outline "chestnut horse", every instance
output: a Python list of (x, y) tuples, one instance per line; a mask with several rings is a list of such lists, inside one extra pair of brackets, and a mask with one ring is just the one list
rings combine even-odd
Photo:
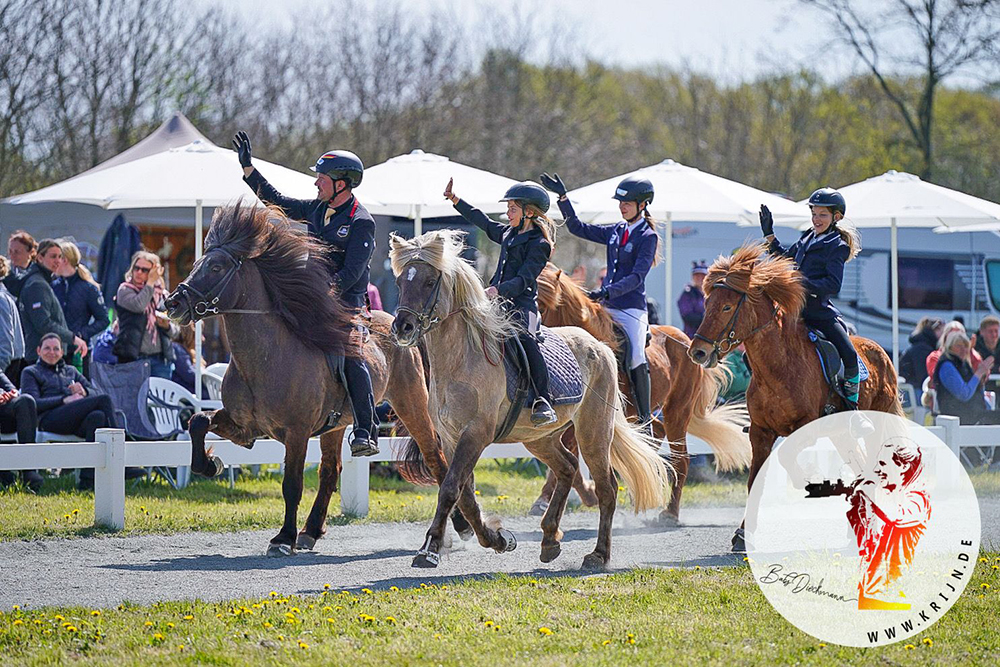
[[(751, 423), (750, 436), (752, 455), (748, 485), (749, 489), (779, 436), (788, 436), (802, 426), (822, 416), (830, 394), (816, 351), (799, 316), (807, 298), (802, 277), (791, 259), (766, 255), (764, 245), (743, 247), (729, 257), (720, 257), (713, 263), (705, 280), (706, 306), (705, 317), (688, 352), (693, 361), (707, 368), (715, 367), (724, 356), (743, 342), (752, 372), (751, 380), (746, 396)], [(887, 353), (871, 339), (854, 336), (850, 339), (869, 370), (869, 378), (860, 385), (859, 408), (904, 416), (897, 386), (897, 376)], [(733, 551), (746, 549), (742, 524), (733, 537)]]
[[(742, 429), (750, 421), (744, 404), (716, 406), (720, 389), (728, 380), (728, 370), (723, 366), (704, 368), (691, 362), (686, 353), (691, 340), (680, 330), (671, 326), (652, 326), (652, 340), (646, 350), (651, 379), (651, 407), (660, 409), (662, 417), (653, 419), (654, 436), (668, 439), (674, 455), (670, 460), (677, 474), (669, 503), (660, 516), (662, 523), (677, 524), (682, 492), (688, 470), (686, 438), (688, 433), (705, 440), (714, 452), (717, 470), (740, 470), (749, 466), (751, 450), (749, 439)], [(543, 324), (547, 326), (579, 326), (614, 349), (618, 346), (612, 319), (604, 307), (590, 299), (582, 288), (559, 268), (549, 263), (538, 278), (538, 302)], [(554, 478), (550, 473), (537, 504), (546, 503), (551, 495)], [(590, 504), (589, 491), (580, 478), (573, 482), (585, 504)], [(631, 396), (627, 373), (619, 372), (619, 385), (626, 397)], [(577, 451), (571, 428), (564, 437), (564, 444), (572, 451)], [(638, 415), (630, 402), (627, 407), (629, 416), (634, 418)]]
[[(182, 324), (212, 316), (221, 315), (232, 356), (222, 384), (223, 409), (197, 413), (191, 418), (192, 472), (208, 476), (222, 474), (222, 462), (205, 450), (205, 436), (209, 431), (249, 449), (258, 437), (270, 437), (284, 443), (286, 450), (282, 490), (285, 503), (284, 524), (267, 549), (268, 556), (287, 556), (299, 549), (310, 549), (324, 533), (328, 507), (341, 470), (342, 438), (353, 417), (343, 387), (327, 365), (328, 354), (362, 355), (369, 367), (376, 399), (386, 398), (418, 444), (434, 477), (442, 482), (445, 465), (427, 409), (427, 386), (419, 350), (398, 348), (389, 337), (392, 316), (376, 311), (368, 324), (372, 336), (361, 345), (353, 333), (352, 315), (331, 292), (328, 282), (329, 249), (314, 239), (292, 229), (280, 211), (238, 204), (217, 209), (207, 238), (205, 254), (165, 303), (171, 317)], [(319, 438), (322, 454), (317, 495), (302, 531), (296, 535), (298, 506), (302, 496), (305, 453), (310, 435), (322, 427), (332, 410), (344, 413), (339, 425)], [(469, 525), (456, 514), (454, 525), (464, 539), (472, 536)]]

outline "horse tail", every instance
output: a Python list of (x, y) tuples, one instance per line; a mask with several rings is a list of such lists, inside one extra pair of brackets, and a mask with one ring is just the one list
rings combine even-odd
[(689, 433), (705, 441), (714, 452), (716, 469), (720, 471), (741, 470), (749, 467), (751, 459), (751, 444), (748, 436), (743, 430), (750, 422), (749, 415), (744, 402), (717, 406), (718, 395), (731, 379), (731, 373), (725, 365), (719, 365), (709, 369), (702, 369), (699, 392), (688, 428)]
[[(403, 451), (402, 460), (397, 463), (397, 469), (401, 477), (407, 482), (420, 486), (433, 486), (437, 484), (437, 480), (427, 466), (421, 451), (415, 439), (411, 435)], [(405, 429), (400, 422), (399, 426), (406, 436)]]
[(624, 397), (618, 391), (617, 406), (615, 410), (613, 436), (610, 449), (611, 466), (623, 477), (629, 490), (635, 512), (659, 508), (665, 504), (665, 491), (674, 472), (672, 466), (658, 454), (660, 441), (648, 436), (637, 427), (628, 421), (624, 409)]

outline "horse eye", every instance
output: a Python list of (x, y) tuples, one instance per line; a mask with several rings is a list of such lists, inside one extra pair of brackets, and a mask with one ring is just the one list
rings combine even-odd
[(429, 279), (425, 282), (425, 286), (429, 287), (433, 287), (435, 282), (434, 280), (430, 279)]
[(724, 311), (722, 312), (727, 312), (733, 309), (731, 305), (725, 305), (722, 310)]
[(211, 269), (212, 272), (220, 272), (222, 267), (218, 265), (214, 265)]

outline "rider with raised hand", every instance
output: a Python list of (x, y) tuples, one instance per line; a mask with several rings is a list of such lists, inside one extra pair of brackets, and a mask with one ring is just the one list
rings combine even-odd
[(607, 271), (601, 287), (588, 293), (590, 298), (603, 304), (614, 321), (622, 327), (629, 340), (631, 351), (628, 367), (639, 419), (644, 424), (651, 424), (650, 373), (645, 351), (649, 325), (645, 291), (645, 279), (651, 267), (656, 263), (658, 254), (658, 236), (654, 220), (647, 209), (655, 194), (650, 180), (629, 176), (619, 183), (613, 196), (618, 202), (623, 220), (615, 225), (584, 224), (578, 217), (566, 194), (567, 188), (559, 176), (545, 173), (541, 177), (542, 185), (558, 195), (558, 205), (570, 232), (577, 236), (606, 246)]
[(805, 278), (807, 296), (802, 318), (806, 326), (821, 332), (838, 350), (844, 366), (843, 390), (848, 410), (857, 410), (860, 375), (858, 356), (838, 311), (829, 300), (840, 292), (846, 263), (858, 255), (861, 249), (860, 238), (855, 227), (842, 222), (846, 212), (846, 201), (842, 194), (828, 186), (814, 191), (808, 201), (812, 214), (812, 227), (801, 234), (800, 238), (787, 249), (774, 237), (772, 216), (767, 206), (761, 205), (760, 224), (770, 253), (792, 258)]
[[(301, 200), (283, 196), (253, 167), (250, 141), (247, 133), (241, 131), (234, 136), (233, 144), (244, 172), (244, 180), (264, 202), (280, 207), (288, 218), (306, 222), (309, 233), (330, 247), (333, 252), (330, 278), (340, 298), (351, 308), (359, 313), (365, 307), (370, 263), (375, 246), (375, 221), (351, 192), (361, 183), (364, 166), (355, 154), (345, 150), (330, 151), (322, 155), (311, 169), (316, 173), (317, 199)], [(374, 400), (370, 375), (363, 359), (347, 357), (343, 365), (354, 416), (354, 428), (350, 446), (353, 456), (369, 456), (378, 453)]]
[(492, 221), (485, 213), (453, 194), (453, 179), (449, 179), (444, 195), (461, 215), (484, 231), (492, 241), (500, 244), (501, 248), (498, 265), (486, 291), (491, 298), (501, 298), (504, 306), (523, 328), (518, 337), (528, 358), (529, 370), (536, 395), (531, 414), (531, 422), (538, 427), (558, 421), (550, 401), (548, 372), (536, 337), (540, 324), (537, 305), (537, 278), (546, 265), (554, 245), (554, 223), (545, 216), (550, 204), (549, 195), (540, 185), (530, 182), (519, 183), (510, 187), (500, 201), (506, 201), (509, 226)]

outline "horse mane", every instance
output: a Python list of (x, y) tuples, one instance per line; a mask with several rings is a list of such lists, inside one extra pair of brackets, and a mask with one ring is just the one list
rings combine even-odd
[(549, 261), (537, 279), (538, 291), (539, 310), (552, 315), (553, 326), (579, 326), (601, 341), (615, 348), (618, 344), (611, 316), (601, 305), (591, 300), (579, 284)]
[(786, 315), (797, 319), (805, 304), (806, 294), (802, 275), (791, 258), (768, 255), (764, 244), (742, 246), (730, 256), (719, 256), (710, 267), (704, 283), (706, 298), (719, 283), (724, 283), (746, 294), (751, 302), (757, 302), (763, 297), (770, 299)]
[(291, 227), (288, 219), (279, 209), (245, 204), (241, 198), (233, 205), (217, 208), (206, 241), (206, 252), (216, 248), (223, 248), (242, 260), (252, 262), (260, 273), (265, 290), (273, 308), (288, 328), (306, 344), (321, 351), (342, 354), (357, 346), (351, 337), (352, 312), (336, 296), (329, 286), (330, 251), (319, 241)]
[(425, 262), (442, 274), (442, 288), (452, 295), (452, 311), (460, 313), (467, 326), (469, 340), (482, 341), (490, 352), (492, 358), (499, 358), (502, 341), (517, 334), (517, 327), (501, 308), (498, 300), (492, 300), (487, 297), (479, 275), (468, 261), (462, 258), (461, 254), (466, 247), (464, 243), (465, 231), (444, 229), (429, 232), (409, 240), (394, 234), (390, 235), (390, 262), (394, 274), (397, 278), (411, 262)]

